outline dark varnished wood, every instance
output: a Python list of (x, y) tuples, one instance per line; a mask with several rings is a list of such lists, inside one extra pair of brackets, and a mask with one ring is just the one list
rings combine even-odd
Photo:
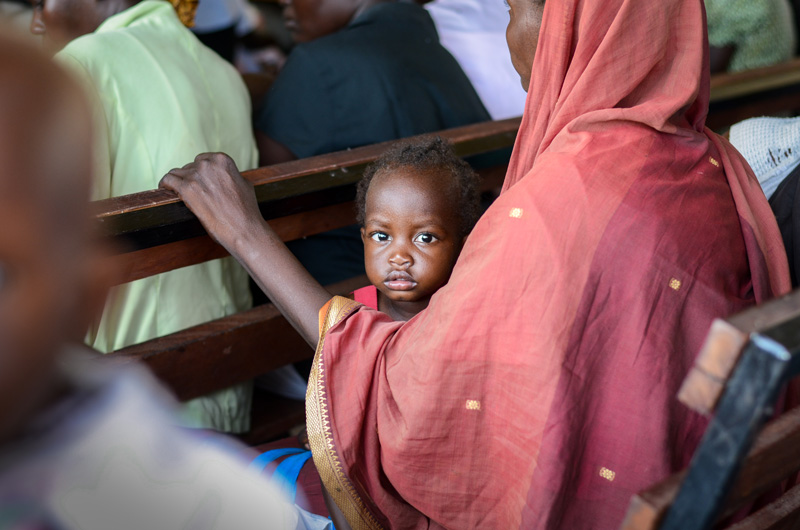
[(711, 77), (709, 113), (706, 126), (716, 130), (726, 129), (738, 121), (753, 117), (795, 111), (800, 109), (800, 58), (788, 62), (763, 68), (733, 73), (718, 74)]
[[(267, 304), (246, 311), (196, 326), (159, 338), (113, 352), (103, 357), (102, 361), (119, 363), (142, 362), (163, 382), (169, 387), (179, 400), (184, 401), (245, 381), (284, 365), (309, 358), (313, 351), (273, 305)], [(363, 276), (329, 286), (328, 290), (333, 294), (346, 294), (367, 284), (368, 280)]]
[[(308, 358), (314, 353), (272, 305), (266, 305), (120, 350), (103, 357), (103, 361), (121, 363), (142, 362), (183, 401), (248, 380), (277, 367)], [(244, 174), (254, 183), (264, 216), (284, 242), (355, 223), (354, 186), (364, 168), (385, 150), (388, 143), (262, 168)], [(95, 203), (96, 217), (117, 252), (110, 257), (112, 270), (118, 270), (117, 284), (226, 256), (226, 251), (207, 236), (195, 218), (171, 192), (155, 190)], [(248, 443), (259, 443), (283, 432), (304, 419), (303, 404), (262, 393), (254, 404), (251, 431), (239, 438)], [(441, 132), (454, 142), (456, 152), (463, 156), (495, 152), (513, 145), (519, 119), (482, 124)], [(501, 187), (506, 171), (508, 155), (501, 152), (492, 165), (479, 169), (484, 190)], [(345, 294), (368, 283), (363, 277), (329, 287), (333, 294)]]
[(776, 501), (772, 503), (738, 523), (731, 526), (728, 530), (795, 530), (800, 528), (800, 486), (795, 486)]

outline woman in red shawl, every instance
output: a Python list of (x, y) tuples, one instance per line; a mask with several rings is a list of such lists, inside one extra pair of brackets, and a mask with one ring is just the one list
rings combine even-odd
[[(542, 5), (535, 0), (511, 0), (508, 39), (514, 63), (530, 93), (503, 194), (483, 217), (467, 241), (449, 283), (435, 295), (427, 309), (405, 324), (339, 297), (324, 306), (316, 356), (307, 398), (308, 430), (315, 462), (328, 492), (353, 529), (488, 528), (614, 528), (619, 525), (632, 494), (686, 465), (705, 427), (706, 420), (681, 406), (674, 397), (712, 321), (789, 290), (785, 254), (769, 207), (747, 165), (726, 141), (704, 128), (708, 99), (708, 51), (702, 0), (558, 0)], [(178, 190), (214, 236), (240, 259), (310, 340), (317, 338), (316, 322), (298, 307), (321, 307), (327, 297), (306, 278), (282, 272), (291, 259), (274, 259), (279, 244), (258, 215), (250, 189), (227, 160), (207, 156), (165, 178), (165, 186)]]

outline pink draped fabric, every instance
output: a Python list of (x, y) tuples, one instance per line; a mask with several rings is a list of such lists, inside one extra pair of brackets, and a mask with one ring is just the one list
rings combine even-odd
[(308, 403), (309, 434), (319, 475), (354, 528), (426, 529), (617, 528), (633, 494), (685, 466), (707, 423), (678, 403), (674, 395), (693, 361), (712, 320), (789, 290), (788, 266), (775, 221), (751, 171), (729, 144), (703, 127), (708, 103), (707, 48), (702, 0), (562, 0), (547, 2), (527, 104), (504, 191), (472, 232), (448, 284), (433, 297), (429, 308), (405, 324), (338, 297), (324, 309), (322, 335), (310, 381)]

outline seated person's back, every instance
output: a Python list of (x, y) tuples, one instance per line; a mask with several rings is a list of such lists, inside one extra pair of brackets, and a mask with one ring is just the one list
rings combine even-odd
[[(163, 0), (147, 0), (137, 3), (118, 0), (119, 11), (104, 19), (104, 1), (82, 0), (85, 8), (95, 15), (100, 26), (93, 28), (91, 17), (85, 17), (81, 26), (46, 0), (36, 11), (31, 31), (42, 34), (54, 50), (64, 46), (56, 57), (76, 73), (86, 87), (97, 113), (96, 142), (97, 174), (93, 198), (102, 199), (156, 188), (160, 177), (171, 168), (190, 162), (201, 151), (224, 151), (247, 168), (255, 167), (257, 156), (250, 126), (250, 102), (242, 81), (234, 69), (211, 50), (202, 45), (180, 21), (172, 6)], [(230, 258), (185, 268), (119, 286), (112, 291), (100, 322), (89, 332), (88, 344), (103, 352), (109, 352), (250, 308), (251, 303), (246, 272)], [(250, 386), (242, 385), (186, 404), (187, 425), (229, 431), (245, 431), (249, 426)]]

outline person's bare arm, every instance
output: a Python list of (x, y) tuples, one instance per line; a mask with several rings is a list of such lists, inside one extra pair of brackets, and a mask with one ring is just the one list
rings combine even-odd
[(209, 234), (240, 262), (283, 314), (310, 345), (316, 346), (319, 338), (318, 311), (332, 297), (303, 267), (261, 216), (252, 184), (243, 178), (229, 156), (219, 153), (206, 153), (198, 156), (193, 163), (171, 171), (161, 180), (159, 187), (175, 191), (194, 214), (198, 217)]

